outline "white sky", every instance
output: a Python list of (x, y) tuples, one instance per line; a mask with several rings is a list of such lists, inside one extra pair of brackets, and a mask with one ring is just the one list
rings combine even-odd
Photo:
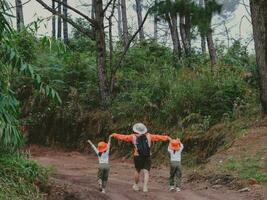
[[(252, 29), (251, 25), (248, 21), (244, 16), (250, 18), (249, 14), (245, 8), (245, 6), (240, 4), (237, 8), (232, 17), (224, 22), (228, 30), (229, 28), (229, 37), (236, 40), (241, 38), (245, 42), (251, 40), (252, 36)], [(23, 7), (25, 24), (28, 24), (36, 20), (41, 18), (42, 19), (51, 17), (51, 13), (46, 10), (34, 0), (32, 0)], [(137, 17), (133, 7), (135, 0), (127, 0), (128, 16), (129, 25), (132, 31), (136, 30)], [(227, 44), (227, 37), (219, 33), (225, 32), (225, 25), (215, 26), (219, 22), (218, 17), (214, 17), (213, 23), (215, 28), (214, 38)], [(84, 0), (68, 0), (68, 3), (72, 6), (81, 10), (86, 14), (90, 15), (90, 8), (86, 8), (81, 6), (82, 3), (87, 3), (92, 1)], [(52, 20), (48, 19), (41, 23), (38, 32), (39, 35), (51, 35), (51, 21)], [(153, 35), (153, 20), (151, 16), (144, 26), (144, 29), (147, 35)], [(117, 26), (114, 20), (114, 29), (115, 35), (117, 32)], [(197, 40), (193, 42), (193, 45), (198, 46), (200, 42)], [(249, 46), (251, 52), (253, 48), (253, 43), (251, 42)], [(244, 0), (245, 4), (249, 5), (249, 0)], [(44, 2), (51, 3), (51, 0), (44, 0)], [(77, 15), (70, 13), (74, 19)], [(171, 44), (170, 40), (166, 41), (169, 45)], [(22, 0), (22, 3), (29, 1), (27, 0)], [(9, 0), (12, 4), (15, 0)], [(13, 23), (15, 27), (15, 24), (13, 19)], [(240, 27), (240, 25), (242, 19), (242, 23)], [(162, 32), (158, 34), (163, 34)]]

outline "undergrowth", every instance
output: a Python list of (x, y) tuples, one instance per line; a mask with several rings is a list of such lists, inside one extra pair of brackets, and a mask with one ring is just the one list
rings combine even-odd
[(42, 199), (42, 195), (39, 189), (44, 187), (47, 181), (48, 177), (48, 170), (38, 165), (36, 162), (28, 160), (24, 154), (18, 153), (1, 153), (0, 158), (0, 200), (37, 200)]

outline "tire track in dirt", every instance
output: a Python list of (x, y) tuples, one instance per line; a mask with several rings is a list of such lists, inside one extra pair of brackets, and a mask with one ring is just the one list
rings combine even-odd
[(97, 169), (98, 165), (96, 157), (92, 155), (84, 155), (77, 152), (66, 152), (59, 150), (55, 150), (47, 148), (32, 147), (30, 150), (33, 159), (45, 166), (51, 166), (55, 169), (55, 173), (51, 179), (52, 184), (51, 195), (46, 199), (51, 200), (142, 200), (213, 200), (251, 200), (253, 199), (249, 193), (241, 193), (222, 187), (219, 189), (213, 189), (206, 182), (184, 183), (182, 192), (176, 193), (172, 193), (168, 192), (168, 169), (152, 169), (148, 193), (136, 192), (132, 190), (133, 176), (134, 169), (132, 164), (115, 160), (110, 160), (111, 169), (107, 189), (107, 194), (103, 194), (98, 191), (96, 179)]

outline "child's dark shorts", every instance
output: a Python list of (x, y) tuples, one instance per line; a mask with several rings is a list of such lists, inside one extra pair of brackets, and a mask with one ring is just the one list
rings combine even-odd
[(150, 156), (134, 156), (134, 164), (137, 171), (139, 172), (143, 169), (150, 171), (151, 165), (151, 160)]

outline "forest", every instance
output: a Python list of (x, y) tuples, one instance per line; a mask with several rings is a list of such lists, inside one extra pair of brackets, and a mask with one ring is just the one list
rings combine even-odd
[[(128, 0), (0, 0), (0, 200), (12, 200), (45, 199), (49, 200), (78, 199), (201, 199), (267, 199), (267, 132), (267, 2), (263, 0)], [(91, 139), (94, 143), (107, 140), (112, 133), (132, 133), (132, 126), (139, 122), (145, 123), (149, 132), (180, 139), (185, 147), (182, 156), (184, 190), (180, 198), (159, 190), (160, 179), (167, 183), (166, 167), (169, 163), (166, 143), (155, 143), (152, 147), (152, 171), (156, 168), (159, 172), (151, 175), (154, 196), (143, 196), (137, 193), (128, 196), (120, 179), (107, 183), (112, 193), (100, 194), (93, 185), (95, 178), (92, 169), (95, 165), (86, 141)], [(111, 156), (116, 173), (125, 173), (122, 177), (129, 179), (126, 168), (132, 159), (132, 145), (120, 142), (112, 139)], [(194, 181), (200, 181), (202, 196), (195, 192)], [(120, 162), (126, 163), (124, 169)], [(240, 34), (232, 34), (235, 30)]]

